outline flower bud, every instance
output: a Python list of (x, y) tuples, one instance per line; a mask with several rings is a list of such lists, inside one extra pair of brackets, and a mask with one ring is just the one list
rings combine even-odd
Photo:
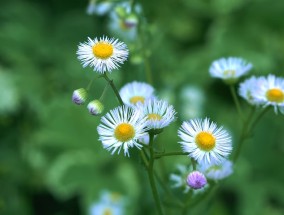
[(207, 183), (207, 181), (205, 177), (201, 172), (197, 171), (194, 171), (190, 173), (187, 178), (187, 183), (189, 187), (192, 187), (190, 188), (197, 190), (195, 189), (200, 189), (204, 187)]
[(87, 91), (83, 88), (79, 88), (81, 89), (78, 89), (74, 91), (72, 96), (72, 100), (74, 103), (79, 105), (83, 104), (86, 100), (87, 96)]
[(98, 100), (94, 100), (90, 102), (89, 103), (87, 107), (89, 111), (92, 115), (98, 115), (102, 113), (104, 108), (104, 105)]

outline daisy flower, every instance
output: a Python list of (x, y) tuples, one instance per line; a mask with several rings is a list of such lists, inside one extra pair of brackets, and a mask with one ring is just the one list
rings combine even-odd
[(208, 118), (203, 119), (205, 120), (195, 119), (188, 121), (183, 122), (182, 126), (178, 131), (178, 135), (182, 140), (180, 143), (182, 147), (184, 152), (188, 152), (190, 157), (194, 159), (200, 164), (208, 164), (206, 165), (220, 164), (229, 155), (232, 150), (232, 144), (231, 137), (228, 132), (221, 127), (219, 129), (214, 122), (210, 122)]
[(245, 99), (249, 104), (254, 105), (258, 105), (259, 103), (255, 98), (253, 94), (254, 94), (253, 91), (260, 86), (261, 82), (260, 84), (259, 79), (254, 76), (251, 77), (240, 84), (239, 91), (239, 95)]
[(136, 146), (139, 150), (142, 146), (138, 143), (138, 139), (139, 139), (145, 135), (146, 119), (139, 110), (129, 107), (125, 106), (121, 106), (112, 110), (101, 118), (101, 123), (97, 128), (99, 135), (99, 139), (102, 143), (104, 148), (110, 151), (114, 154), (117, 150), (119, 154), (122, 147), (125, 155), (129, 156), (128, 148)]
[(268, 106), (273, 106), (276, 113), (277, 113), (278, 108), (282, 113), (282, 111), (284, 107), (284, 79), (275, 76), (270, 74), (266, 77), (259, 77), (258, 80), (258, 86), (252, 91), (252, 95), (256, 101), (265, 107)]
[(252, 67), (253, 67), (251, 63), (247, 63), (246, 61), (241, 58), (231, 57), (227, 58), (223, 58), (216, 60), (212, 63), (210, 67), (209, 72), (212, 77), (223, 79), (225, 81), (229, 83), (233, 83), (240, 77), (244, 75), (250, 71)]
[(93, 67), (94, 71), (99, 73), (110, 72), (114, 69), (119, 68), (119, 64), (123, 64), (123, 62), (127, 59), (128, 55), (128, 51), (127, 46), (123, 42), (119, 42), (118, 40), (113, 38), (109, 39), (108, 37), (103, 37), (99, 39), (95, 38), (93, 41), (90, 37), (87, 42), (81, 43), (79, 44), (77, 53), (79, 61), (82, 61), (83, 67), (89, 66)]
[(144, 103), (146, 99), (147, 100), (154, 97), (154, 88), (150, 85), (146, 83), (142, 82), (132, 81), (134, 82), (129, 83), (125, 85), (120, 89), (119, 93), (124, 103), (124, 104), (128, 105), (133, 106), (139, 103)]
[(232, 169), (233, 164), (231, 161), (227, 160), (222, 163), (223, 164), (217, 165), (210, 165), (212, 166), (205, 165), (201, 165), (199, 168), (200, 171), (204, 173), (207, 178), (215, 180), (221, 180), (229, 176), (233, 173), (233, 167)]
[(137, 107), (137, 108), (141, 110), (147, 118), (147, 127), (150, 129), (161, 129), (167, 126), (172, 122), (175, 120), (175, 115), (176, 113), (174, 108), (171, 104), (170, 106), (166, 101), (162, 100), (152, 99), (148, 100), (143, 104), (140, 103)]

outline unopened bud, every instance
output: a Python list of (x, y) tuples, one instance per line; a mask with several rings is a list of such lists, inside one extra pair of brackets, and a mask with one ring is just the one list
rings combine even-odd
[(74, 103), (79, 105), (83, 104), (86, 100), (87, 96), (87, 91), (83, 88), (79, 88), (81, 89), (78, 89), (74, 91), (72, 96), (72, 100)]
[(98, 100), (94, 100), (90, 102), (87, 107), (89, 111), (92, 115), (98, 115), (102, 113), (104, 109), (104, 105)]

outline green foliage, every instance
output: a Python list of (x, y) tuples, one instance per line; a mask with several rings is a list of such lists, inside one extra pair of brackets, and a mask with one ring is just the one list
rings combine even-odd
[[(95, 74), (90, 68), (83, 69), (76, 57), (77, 45), (90, 37), (108, 35), (106, 17), (88, 16), (85, 12), (88, 1), (27, 1), (13, 0), (0, 3), (0, 99), (0, 214), (35, 214), (31, 196), (42, 190), (47, 190), (59, 201), (64, 201), (79, 195), (82, 211), (86, 215), (90, 205), (99, 198), (99, 193), (103, 190), (119, 192), (129, 200), (127, 214), (154, 214), (154, 207), (146, 175), (137, 152), (133, 149), (129, 158), (107, 152), (98, 140), (97, 127), (101, 117), (90, 116), (85, 106), (75, 106), (71, 100), (73, 90), (82, 87), (86, 87)], [(111, 77), (118, 87), (131, 80), (146, 81), (145, 66), (142, 62), (143, 55), (148, 56), (153, 75), (154, 85), (159, 94), (171, 97), (176, 110), (182, 110), (180, 93), (185, 86), (192, 85), (200, 87), (205, 96), (202, 117), (207, 116), (230, 130), (236, 144), (240, 133), (234, 105), (226, 87), (221, 81), (212, 80), (208, 74), (209, 65), (214, 60), (223, 56), (240, 56), (252, 62), (254, 66), (252, 74), (261, 75), (272, 73), (283, 77), (284, 59), (284, 25), (283, 18), (284, 2), (263, 0), (180, 0), (158, 0), (141, 2), (147, 21), (147, 46), (142, 46), (141, 40), (135, 44), (128, 44), (135, 52), (130, 61), (123, 65), (121, 71), (114, 71)], [(264, 118), (257, 127), (251, 139), (245, 143), (241, 157), (235, 167), (235, 173), (224, 181), (219, 182), (220, 188), (193, 209), (191, 214), (207, 214), (276, 215), (284, 213), (284, 173), (282, 169), (284, 148), (283, 115), (276, 115), (271, 111)], [(178, 114), (179, 119), (157, 138), (159, 149), (169, 151), (179, 151), (177, 132), (182, 120)], [(159, 174), (174, 172), (176, 164), (187, 162), (188, 157), (173, 157), (158, 161)], [(100, 98), (106, 82), (101, 78), (96, 79), (89, 94), (89, 100)], [(119, 105), (113, 93), (109, 89), (104, 100), (105, 112)], [(175, 214), (176, 210), (168, 207), (169, 214)], [(184, 194), (180, 193), (178, 198), (184, 198)], [(250, 108), (243, 102), (243, 107)]]

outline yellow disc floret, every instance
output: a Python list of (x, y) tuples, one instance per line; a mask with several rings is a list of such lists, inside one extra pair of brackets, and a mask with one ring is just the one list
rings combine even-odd
[(93, 51), (93, 54), (98, 58), (102, 59), (106, 59), (110, 57), (111, 55), (112, 57), (113, 51), (113, 46), (111, 44), (104, 42), (99, 42), (92, 47)]
[(274, 102), (279, 103), (284, 102), (284, 92), (280, 89), (274, 88), (272, 89), (271, 89), (266, 92), (266, 96), (267, 98), (270, 102)]
[(116, 128), (114, 132), (115, 137), (118, 141), (125, 142), (129, 141), (130, 140), (135, 136), (135, 132), (134, 128), (131, 124), (127, 123), (123, 123), (119, 124)]
[(111, 209), (107, 209), (109, 208), (105, 209), (103, 212), (103, 215), (112, 215), (113, 214)]
[(136, 104), (138, 102), (144, 103), (145, 99), (144, 97), (140, 96), (135, 96), (131, 98), (130, 97), (130, 101), (132, 104)]
[(159, 114), (151, 113), (153, 114), (148, 114), (148, 120), (153, 120), (158, 121), (162, 119), (162, 118)]
[(236, 71), (234, 70), (225, 70), (223, 73), (224, 75), (229, 76), (235, 76)]
[(195, 136), (195, 140), (198, 146), (201, 150), (208, 151), (212, 150), (215, 146), (216, 140), (215, 142), (215, 138), (211, 133), (202, 131), (203, 132), (198, 133), (196, 137)]

